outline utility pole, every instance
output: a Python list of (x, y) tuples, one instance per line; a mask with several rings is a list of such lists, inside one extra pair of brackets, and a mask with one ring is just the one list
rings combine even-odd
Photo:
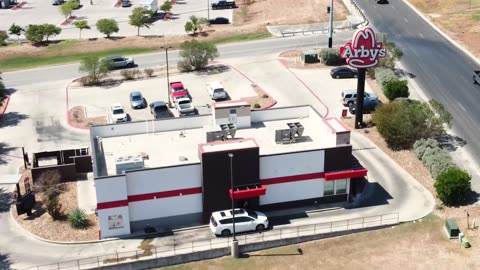
[(210, 11), (210, 2), (211, 1), (207, 0), (207, 19), (210, 23), (209, 9)]
[(330, 0), (330, 11), (329, 32), (329, 36), (328, 47), (331, 48), (332, 48), (333, 40), (333, 15), (334, 11), (333, 6), (334, 1), (332, 0)]
[(229, 153), (228, 155), (230, 160), (230, 168), (231, 188), (231, 196), (232, 202), (231, 200), (232, 213), (233, 237), (231, 247), (231, 257), (236, 258), (240, 257), (239, 256), (239, 249), (238, 242), (236, 238), (235, 229), (235, 220), (234, 195), (234, 189), (233, 168), (233, 153)]
[(173, 48), (170, 46), (166, 47), (164, 46), (159, 47), (164, 50), (165, 50), (166, 54), (166, 58), (167, 76), (167, 88), (168, 104), (169, 108), (172, 108), (172, 104), (171, 103), (169, 87), (170, 87), (169, 78), (169, 70), (168, 53), (168, 49), (169, 49)]

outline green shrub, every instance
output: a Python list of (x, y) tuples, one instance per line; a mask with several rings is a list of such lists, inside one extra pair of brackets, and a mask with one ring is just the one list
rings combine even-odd
[(257, 109), (262, 107), (261, 106), (261, 105), (257, 103), (256, 103), (252, 106)]
[(378, 83), (382, 88), (383, 91), (383, 89), (385, 84), (391, 81), (396, 80), (396, 76), (394, 72), (390, 69), (381, 67), (375, 69), (375, 78)]
[(145, 67), (144, 72), (147, 77), (153, 77), (154, 71), (154, 70), (150, 68), (146, 68)]
[(139, 77), (141, 73), (138, 69), (133, 69), (131, 70), (122, 70), (120, 73), (122, 77), (126, 80), (133, 80)]
[(338, 48), (324, 48), (326, 49), (321, 49), (319, 53), (319, 60), (324, 64), (328, 66), (333, 66), (346, 64), (345, 59), (340, 57), (339, 50)]
[(422, 158), (426, 149), (431, 148), (435, 148), (440, 147), (438, 141), (434, 139), (429, 138), (425, 139), (424, 138), (417, 140), (413, 145), (414, 151), (417, 158), (417, 159), (422, 160)]
[(184, 60), (177, 62), (177, 67), (180, 72), (189, 72), (193, 70), (193, 66), (189, 64), (189, 62), (185, 60)]
[(68, 220), (73, 228), (79, 229), (87, 227), (88, 223), (88, 218), (86, 214), (83, 209), (75, 208), (77, 209), (73, 209), (68, 215)]
[(383, 88), (384, 93), (387, 98), (391, 101), (401, 97), (408, 98), (409, 94), (408, 82), (405, 80), (392, 80), (394, 81), (390, 81), (386, 82)]
[(7, 44), (6, 39), (8, 38), (8, 34), (4, 31), (0, 31), (0, 46), (6, 46)]
[(470, 184), (471, 177), (468, 173), (458, 168), (451, 168), (438, 176), (434, 185), (438, 196), (441, 201), (446, 205), (458, 205), (466, 203), (469, 199), (471, 194), (471, 182)]

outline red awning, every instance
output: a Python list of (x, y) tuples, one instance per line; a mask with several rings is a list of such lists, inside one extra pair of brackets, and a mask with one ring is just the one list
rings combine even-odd
[[(253, 184), (251, 185), (239, 186), (234, 188), (234, 198), (237, 199), (242, 199), (256, 197), (261, 196), (266, 194), (266, 188), (259, 184)], [(229, 195), (231, 199), (232, 197), (232, 189), (229, 189)]]
[(364, 168), (362, 169), (354, 170), (342, 171), (325, 173), (324, 175), (324, 179), (327, 181), (340, 179), (351, 178), (356, 178), (363, 177), (367, 175), (368, 169)]

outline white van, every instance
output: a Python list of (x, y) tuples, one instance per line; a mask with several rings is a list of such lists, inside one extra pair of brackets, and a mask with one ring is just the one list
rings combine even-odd
[[(234, 209), (235, 213), (235, 232), (257, 231), (260, 232), (264, 230), (269, 227), (269, 222), (267, 217), (264, 213), (256, 211), (249, 210), (241, 208), (236, 208), (238, 209)], [(209, 226), (212, 232), (217, 236), (230, 236), (233, 232), (233, 220), (232, 209), (228, 210), (213, 212), (210, 218)]]

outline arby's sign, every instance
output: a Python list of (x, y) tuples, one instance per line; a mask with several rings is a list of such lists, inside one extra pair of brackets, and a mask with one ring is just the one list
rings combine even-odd
[(369, 27), (364, 27), (356, 31), (351, 42), (348, 42), (340, 48), (340, 56), (346, 59), (347, 64), (353, 67), (358, 68), (367, 68), (372, 67), (377, 65), (380, 57), (385, 57), (386, 53), (386, 49), (383, 46), (382, 42), (377, 42), (375, 36), (373, 29)]

